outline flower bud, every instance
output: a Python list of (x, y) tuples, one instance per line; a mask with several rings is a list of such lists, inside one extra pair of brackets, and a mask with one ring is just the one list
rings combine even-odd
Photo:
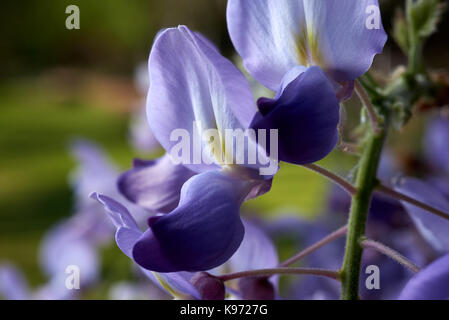
[(275, 297), (275, 290), (271, 282), (265, 277), (246, 277), (239, 280), (239, 289), (244, 300), (273, 300)]
[(200, 272), (195, 274), (191, 280), (191, 282), (193, 285), (199, 292), (203, 300), (225, 300), (225, 287), (223, 282), (218, 278), (206, 272)]

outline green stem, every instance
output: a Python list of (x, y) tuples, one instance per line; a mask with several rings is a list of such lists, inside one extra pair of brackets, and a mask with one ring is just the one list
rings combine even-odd
[(357, 194), (353, 195), (348, 227), (347, 241), (343, 265), (341, 270), (342, 290), (342, 299), (351, 300), (359, 298), (358, 289), (362, 255), (363, 251), (361, 244), (364, 235), (368, 211), (373, 191), (378, 183), (377, 176), (377, 171), (384, 142), (386, 134), (384, 127), (380, 127), (377, 133), (371, 132), (361, 158), (359, 166), (356, 184), (357, 190)]

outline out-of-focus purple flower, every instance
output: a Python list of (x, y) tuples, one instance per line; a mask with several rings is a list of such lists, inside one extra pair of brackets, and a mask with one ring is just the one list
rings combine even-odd
[[(130, 133), (130, 141), (134, 148), (142, 152), (146, 152), (148, 153), (157, 150), (160, 146), (157, 140), (154, 136), (146, 119), (145, 98), (142, 98), (142, 100), (137, 107), (137, 111), (135, 111), (131, 118)], [(150, 83), (149, 82), (149, 76), (147, 63), (140, 63), (135, 71), (135, 85), (142, 97), (145, 97), (148, 91)]]
[(45, 284), (33, 290), (29, 286), (24, 276), (19, 269), (12, 265), (8, 264), (0, 264), (0, 297), (9, 300), (58, 300), (73, 299), (78, 296), (79, 290), (68, 290), (65, 285), (66, 277), (54, 276)]
[[(266, 225), (268, 234), (273, 238), (275, 242), (280, 244), (284, 247), (288, 247), (293, 254), (308, 247), (332, 232), (333, 225), (327, 220), (308, 221), (292, 215), (280, 217)], [(287, 288), (287, 296), (289, 299), (312, 300), (331, 300), (338, 299), (340, 295), (340, 288), (339, 283), (331, 279), (312, 276), (299, 276), (292, 279)], [(345, 239), (341, 239), (331, 243), (301, 260), (299, 264), (304, 266), (338, 270), (341, 266), (343, 259)]]
[(78, 139), (72, 143), (70, 150), (78, 164), (77, 168), (70, 174), (70, 183), (75, 195), (75, 211), (81, 211), (89, 209), (93, 206), (98, 206), (85, 197), (93, 191), (98, 190), (101, 192), (105, 192), (117, 194), (115, 183), (118, 176), (119, 172), (115, 165), (111, 162), (97, 145), (87, 140)]
[(131, 116), (130, 135), (130, 141), (134, 148), (142, 152), (150, 153), (155, 151), (160, 148), (160, 144), (154, 136), (150, 127), (146, 119), (146, 112), (145, 108), (140, 108)]
[[(443, 252), (449, 252), (449, 222), (442, 218), (432, 214), (409, 203), (402, 200), (402, 203), (411, 217), (418, 230), (421, 234), (436, 251)], [(445, 212), (449, 212), (449, 200), (437, 189), (428, 183), (419, 180), (414, 178), (402, 178), (395, 186), (396, 190), (408, 196), (428, 204)]]
[(422, 270), (411, 279), (404, 288), (399, 296), (399, 300), (445, 300), (449, 299), (449, 254), (447, 254), (432, 263)]
[(26, 282), (21, 273), (13, 266), (9, 264), (5, 263), (0, 263), (0, 296), (8, 300), (25, 300), (30, 299), (30, 291)]
[[(374, 227), (393, 228), (408, 226), (410, 223), (409, 219), (404, 218), (405, 210), (399, 201), (381, 194), (374, 193), (371, 202), (369, 210), (368, 219), (372, 222), (376, 223)], [(329, 192), (328, 204), (328, 208), (331, 212), (338, 213), (349, 214), (351, 202), (351, 198), (350, 195), (338, 186), (332, 185)], [(381, 158), (378, 171), (378, 179), (382, 181), (383, 184), (389, 185), (392, 179), (400, 173), (398, 166), (392, 154), (384, 151)], [(367, 232), (373, 231), (373, 227), (372, 223), (370, 227)]]
[[(278, 156), (281, 161), (297, 164), (308, 164), (322, 159), (332, 151), (338, 141), (339, 103), (334, 94), (332, 86), (320, 68), (314, 67), (308, 69), (297, 67), (290, 72), (283, 80), (282, 87), (274, 99), (261, 98), (258, 102), (259, 111), (252, 122), (251, 127), (256, 130), (263, 129), (267, 130), (278, 129), (279, 147)], [(269, 141), (268, 146), (273, 142)]]
[[(398, 295), (404, 286), (413, 275), (411, 271), (390, 258), (372, 249), (365, 249), (362, 261), (362, 275), (360, 278), (360, 294), (362, 299), (379, 300), (387, 300), (396, 299)], [(427, 258), (420, 246), (421, 239), (414, 229), (407, 228), (407, 229), (396, 230), (390, 231), (390, 236), (386, 237), (384, 232), (382, 236), (382, 243), (396, 250), (418, 266), (427, 264)], [(375, 289), (369, 290), (364, 282), (368, 276), (365, 272), (366, 268), (371, 265), (379, 266), (380, 276), (380, 290)]]
[[(51, 229), (45, 236), (40, 247), (40, 261), (43, 269), (49, 278), (59, 279), (61, 287), (65, 288), (66, 268), (71, 265), (78, 267), (82, 277), (80, 277), (80, 287), (85, 287), (91, 284), (97, 280), (99, 269), (99, 264), (95, 242), (88, 238), (88, 230), (84, 229), (91, 227), (87, 225), (77, 225), (74, 220), (70, 220)], [(102, 222), (110, 223), (104, 220)]]
[(449, 174), (449, 150), (448, 146), (449, 136), (449, 120), (445, 118), (441, 117), (436, 117), (431, 119), (428, 125), (427, 130), (424, 141), (424, 149), (427, 161), (437, 170), (442, 170)]
[(274, 91), (278, 90), (284, 76), (296, 66), (320, 66), (336, 83), (341, 82), (343, 87), (365, 73), (371, 66), (374, 56), (381, 52), (386, 41), (387, 37), (380, 20), (380, 12), (377, 0), (329, 0), (325, 1), (303, 0), (231, 0), (228, 2), (227, 15), (228, 28), (233, 43), (244, 62), (246, 68), (258, 81)]
[(426, 179), (427, 182), (435, 188), (439, 190), (445, 197), (445, 198), (449, 200), (449, 178), (444, 176), (445, 175), (442, 175), (438, 176), (431, 176)]

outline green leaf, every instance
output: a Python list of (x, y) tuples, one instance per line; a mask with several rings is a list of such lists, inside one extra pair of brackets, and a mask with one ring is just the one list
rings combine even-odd
[(409, 24), (409, 31), (413, 33), (411, 34), (416, 42), (421, 42), (436, 32), (438, 23), (439, 23), (443, 14), (445, 7), (439, 0), (407, 0), (407, 16)]
[(393, 37), (396, 42), (401, 49), (405, 54), (408, 54), (409, 50), (409, 37), (407, 23), (404, 13), (402, 9), (398, 9), (395, 16), (393, 24)]

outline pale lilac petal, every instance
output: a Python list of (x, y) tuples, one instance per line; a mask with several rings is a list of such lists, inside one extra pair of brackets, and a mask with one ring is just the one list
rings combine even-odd
[[(199, 172), (211, 169), (217, 169), (220, 162), (223, 158), (220, 153), (223, 148), (213, 148), (210, 143), (201, 139), (201, 133), (208, 129), (216, 129), (224, 136), (224, 129), (246, 129), (250, 122), (255, 112), (254, 100), (249, 86), (244, 77), (234, 66), (207, 43), (183, 26), (176, 29), (168, 29), (161, 33), (155, 42), (149, 59), (150, 81), (150, 88), (147, 103), (147, 112), (150, 125), (156, 137), (167, 152), (171, 152), (173, 147), (179, 145), (179, 137), (170, 138), (174, 130), (182, 130), (189, 135), (188, 139), (190, 143), (188, 153), (182, 155), (182, 160), (192, 170)], [(200, 155), (200, 146), (209, 163), (193, 158), (194, 154)], [(199, 145), (193, 142), (199, 140)], [(216, 143), (222, 144), (223, 140)]]
[(227, 265), (231, 272), (237, 272), (241, 271), (275, 267), (279, 263), (277, 252), (271, 239), (266, 235), (264, 231), (253, 223), (252, 222), (244, 221), (245, 233), (242, 243), (239, 248), (227, 263)]
[(307, 66), (307, 62), (299, 49), (301, 35), (306, 32), (305, 17), (302, 1), (278, 0), (228, 0), (227, 18), (229, 33), (236, 50), (243, 59), (244, 65), (251, 75), (261, 83), (272, 90), (277, 91), (284, 76), (289, 70), (298, 65)]
[[(417, 207), (405, 201), (401, 201), (401, 202), (411, 217), (421, 235), (431, 244), (433, 248), (441, 252), (449, 252), (449, 221)], [(395, 187), (396, 190), (412, 198), (430, 205), (445, 212), (449, 212), (449, 202), (441, 192), (428, 183), (412, 178), (404, 178), (399, 181)]]
[(238, 53), (242, 56), (246, 68), (257, 80), (272, 90), (277, 90), (284, 75), (295, 66), (299, 65), (308, 67), (314, 65), (319, 66), (336, 81), (352, 81), (363, 74), (369, 69), (376, 54), (381, 52), (386, 41), (387, 37), (380, 20), (378, 25), (374, 23), (374, 29), (371, 18), (374, 9), (380, 19), (378, 0), (328, 0), (324, 1), (308, 0), (228, 0), (227, 18), (229, 33)]
[[(309, 45), (313, 56), (315, 52), (314, 64), (320, 65), (335, 81), (352, 81), (359, 77), (369, 70), (375, 55), (382, 52), (387, 36), (380, 20), (380, 10), (378, 0), (329, 0), (323, 1), (303, 0)], [(376, 15), (378, 19), (378, 25), (371, 18)]]

